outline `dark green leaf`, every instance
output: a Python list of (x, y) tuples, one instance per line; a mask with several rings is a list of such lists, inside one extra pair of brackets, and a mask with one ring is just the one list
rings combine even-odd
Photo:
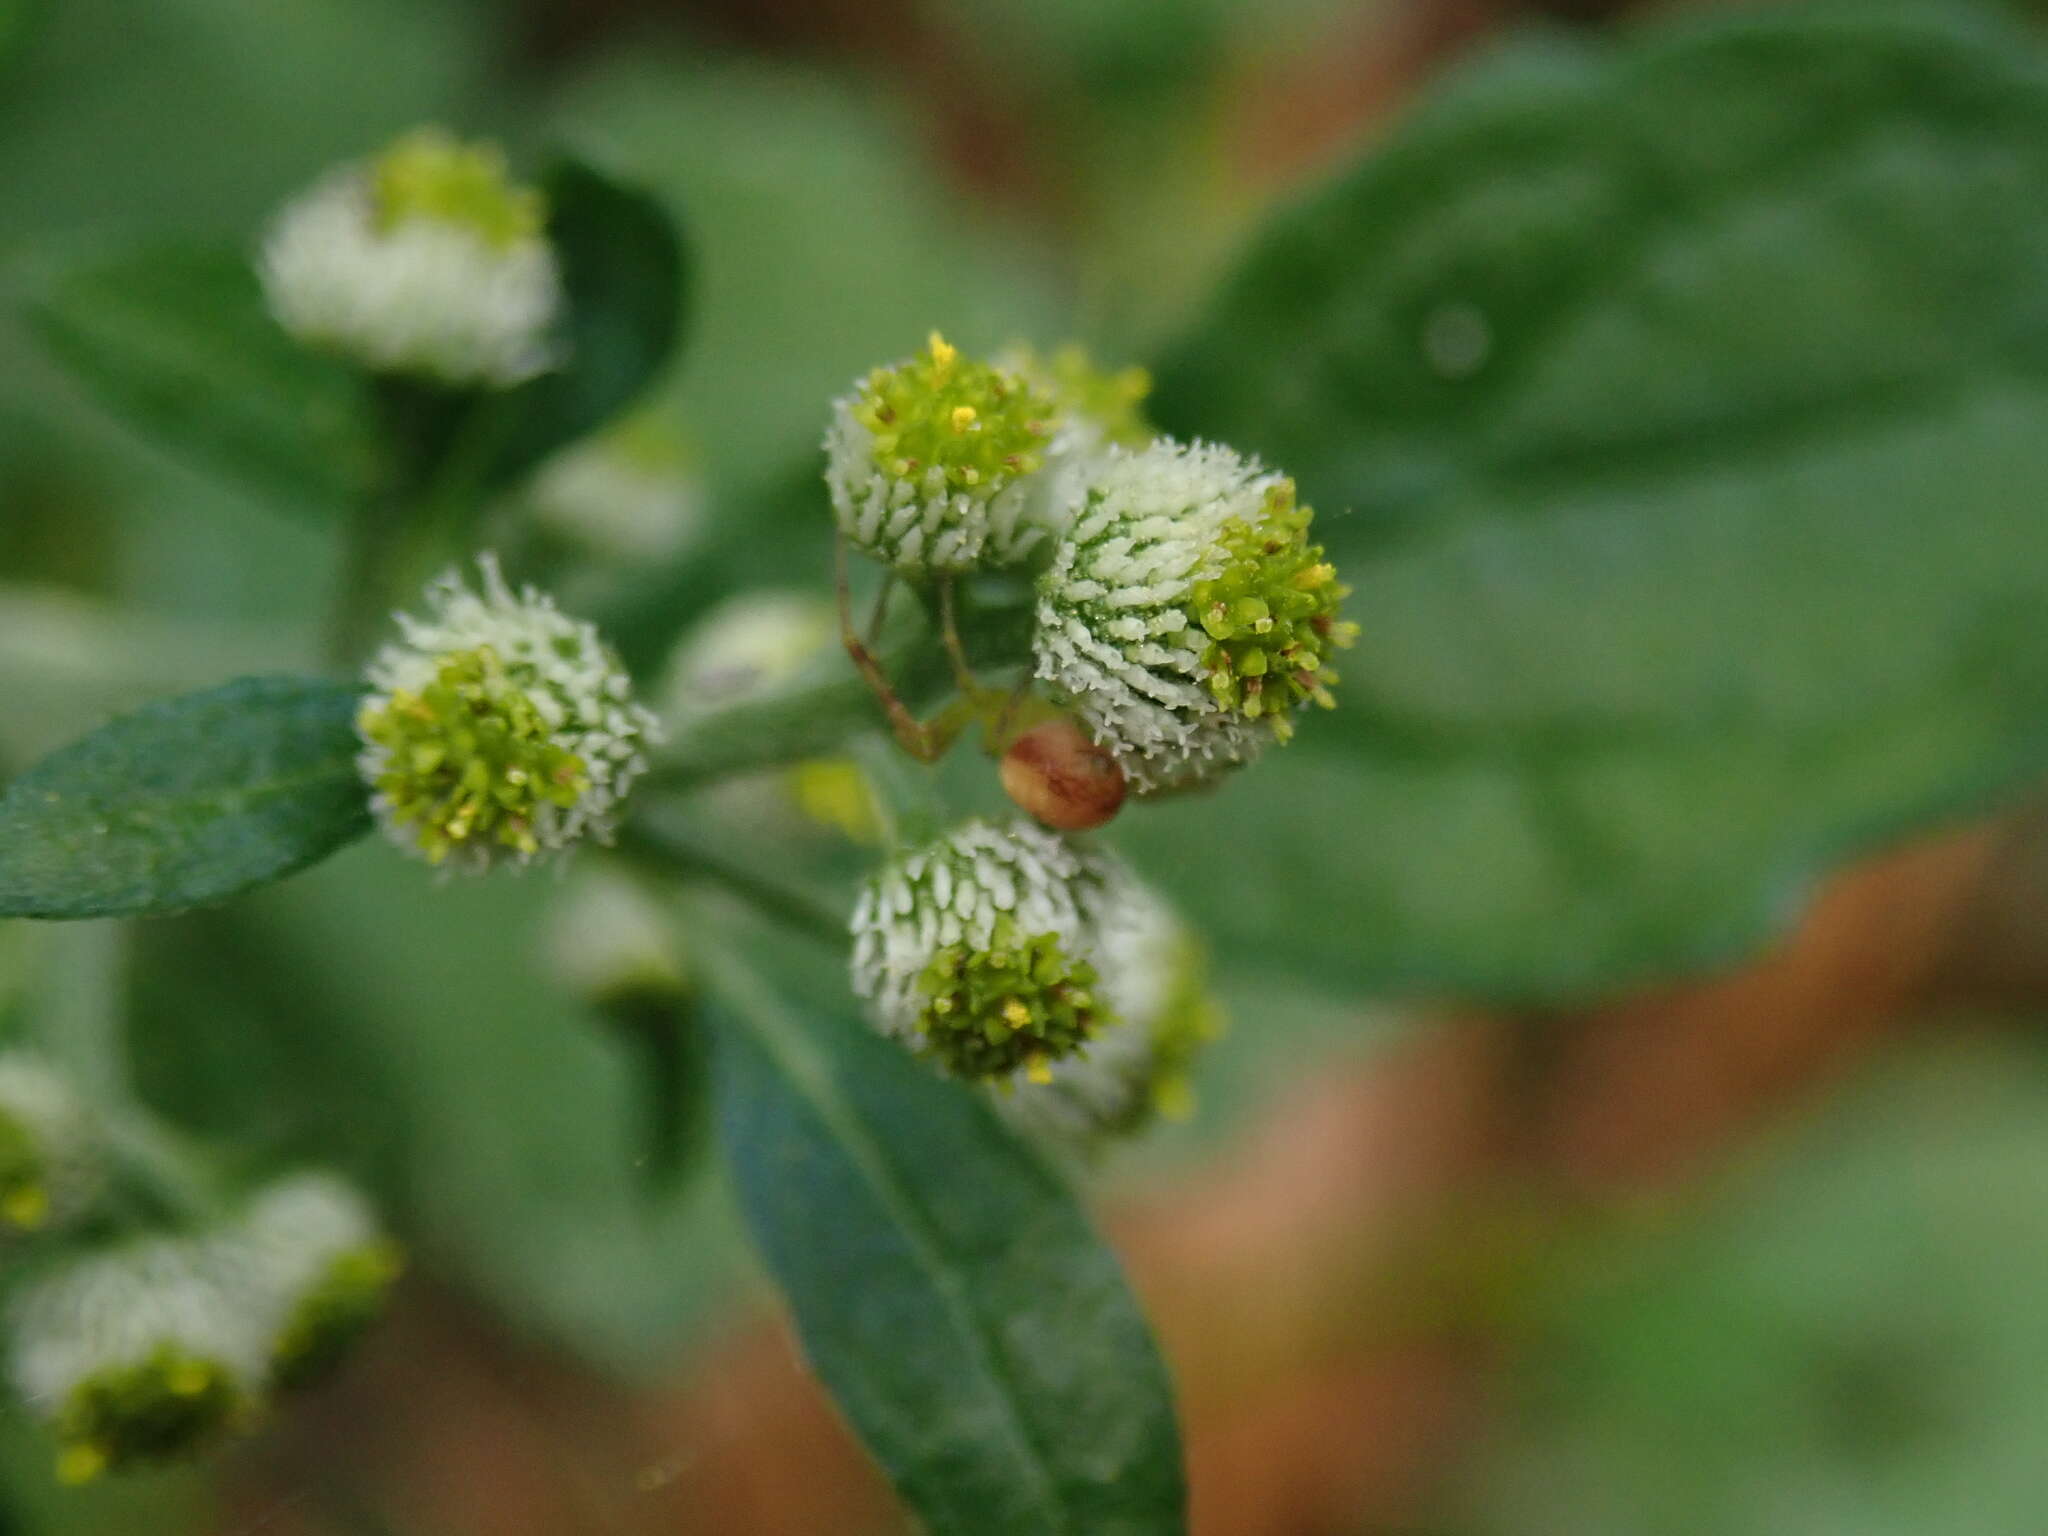
[(1344, 664), (1338, 714), (1304, 722), (1300, 743), (1214, 798), (1129, 820), (1133, 837), (1227, 938), (1349, 984), (1560, 996), (1718, 958), (1763, 936), (1830, 859), (2012, 792), (2048, 768), (2048, 286), (2048, 83), (2029, 35), (1898, 7), (1754, 7), (1593, 51), (1545, 43), (1478, 69), (1404, 126), (1371, 158), (1271, 226), (1209, 316), (1162, 367), (1158, 409), (1167, 427), (1253, 449), (1300, 477), (1366, 632)]
[(369, 824), (366, 793), (355, 767), (354, 688), (318, 680), (266, 676), (146, 706), (41, 760), (10, 785), (0, 800), (0, 917), (85, 918), (163, 912), (213, 902), (303, 868), (365, 832)]
[(661, 205), (647, 194), (614, 180), (578, 159), (557, 160), (543, 180), (551, 211), (548, 232), (561, 264), (567, 303), (565, 366), (524, 384), (488, 406), (494, 452), (487, 478), (494, 484), (517, 478), (556, 451), (614, 420), (645, 392), (672, 357), (682, 334), (688, 263), (683, 242)]
[(158, 446), (281, 510), (331, 516), (359, 501), (374, 472), (376, 449), (359, 380), (350, 370), (293, 343), (268, 315), (247, 252), (171, 247), (59, 267), (37, 284), (27, 312), (38, 337), (103, 407)]
[[(1070, 1191), (1002, 1128), (976, 1092), (946, 1081), (836, 1006), (780, 997), (724, 945), (705, 947), (723, 997), (714, 1066), (721, 1132), (748, 1224), (790, 1303), (809, 1361), (933, 1536), (1168, 1536), (1185, 1528), (1180, 1451), (1165, 1373), (1114, 1259), (1089, 1228)], [(776, 975), (789, 975), (791, 956), (776, 955)]]

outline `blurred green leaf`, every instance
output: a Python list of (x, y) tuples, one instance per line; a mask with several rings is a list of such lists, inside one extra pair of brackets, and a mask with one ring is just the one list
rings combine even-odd
[(250, 678), (149, 706), (100, 729), (35, 764), (0, 794), (0, 917), (87, 918), (171, 911), (219, 900), (301, 869), (368, 830), (367, 794), (355, 769), (354, 688), (316, 679)]
[(28, 299), (27, 315), (40, 340), (102, 406), (153, 443), (282, 510), (326, 516), (351, 507), (366, 493), (377, 459), (360, 381), (351, 371), (292, 342), (267, 313), (249, 256), (238, 251), (164, 247), (58, 267)]
[(2048, 435), (2048, 80), (2031, 36), (1944, 12), (1868, 6), (1743, 8), (1600, 49), (1537, 43), (1467, 73), (1334, 184), (1273, 223), (1208, 316), (1161, 367), (1157, 414), (1170, 431), (1227, 439), (1293, 471), (1314, 503), (1366, 634), (1344, 663), (1339, 711), (1214, 799), (1126, 817), (1129, 836), (1220, 935), (1351, 986), (1561, 997), (1720, 959), (1764, 936), (1831, 859), (2002, 796), (2048, 769)]
[[(703, 445), (707, 478), (724, 493), (756, 493), (801, 454), (814, 463), (830, 400), (866, 369), (914, 350), (935, 325), (965, 346), (990, 348), (1041, 335), (1046, 283), (1042, 254), (1022, 232), (979, 229), (957, 190), (945, 184), (898, 106), (787, 59), (764, 63), (692, 49), (665, 52), (636, 41), (590, 62), (570, 80), (550, 118), (562, 135), (655, 190), (671, 210), (684, 213), (698, 267), (692, 338), (679, 393), (691, 436)], [(826, 545), (819, 541), (815, 561), (781, 552), (790, 578), (823, 578)], [(825, 528), (821, 489), (802, 509)]]
[(139, 1082), (151, 1104), (193, 1130), (262, 1155), (332, 1161), (361, 1175), (388, 1205), (424, 1271), (481, 1298), (521, 1336), (554, 1345), (625, 1376), (669, 1372), (716, 1302), (730, 1296), (746, 1250), (713, 1160), (702, 1157), (654, 1194), (647, 1186), (644, 1062), (573, 996), (549, 964), (558, 938), (549, 918), (563, 891), (553, 878), (437, 881), (426, 866), (373, 837), (305, 875), (226, 907), (144, 927), (139, 1016), (132, 1038)]
[[(1165, 1372), (1114, 1259), (1089, 1228), (1070, 1191), (1002, 1127), (978, 1094), (944, 1080), (845, 1011), (842, 978), (794, 996), (778, 995), (752, 964), (721, 944), (705, 952), (721, 995), (714, 1069), (721, 1133), (751, 1230), (788, 1299), (809, 1360), (912, 1508), (936, 1536), (1169, 1534), (1186, 1528), (1180, 1450)], [(792, 956), (773, 958), (777, 978), (791, 977)]]
[(683, 331), (689, 269), (684, 244), (660, 202), (580, 161), (566, 157), (552, 164), (543, 181), (550, 208), (548, 234), (561, 264), (567, 307), (567, 357), (563, 366), (484, 404), (495, 449), (487, 478), (493, 484), (508, 483), (563, 447), (606, 425), (642, 396), (669, 363)]
[[(2048, 1156), (2048, 1064), (2038, 1042), (1974, 1037), (1921, 1045), (1869, 1073), (1820, 1114), (1743, 1158), (1733, 1177), (1701, 1201), (1585, 1251), (1561, 1251), (1554, 1330), (1518, 1351), (1523, 1366), (1500, 1423), (1458, 1481), (1473, 1516), (1455, 1527), (1489, 1536), (2030, 1536), (2041, 1528), (2041, 1446), (2048, 1437), (2048, 1314), (2038, 1303), (2048, 1272), (2048, 1209), (2039, 1172)], [(1556, 1275), (1506, 1277), (1524, 1295)]]

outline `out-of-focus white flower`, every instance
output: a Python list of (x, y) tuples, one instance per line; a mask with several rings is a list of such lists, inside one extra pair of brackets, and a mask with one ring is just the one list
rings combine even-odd
[(796, 676), (803, 668), (833, 646), (837, 626), (831, 603), (814, 594), (795, 590), (765, 589), (740, 594), (717, 605), (682, 636), (670, 656), (661, 693), (664, 719), (680, 732), (694, 715), (740, 703)]
[(551, 599), (529, 586), (515, 595), (488, 554), (478, 558), (483, 588), (476, 592), (453, 570), (428, 586), (426, 616), (398, 615), (403, 640), (382, 649), (367, 671), (370, 692), (359, 708), (360, 772), (375, 791), (371, 806), (387, 833), (401, 846), (437, 864), (448, 860), (479, 871), (507, 858), (522, 862), (568, 849), (584, 838), (611, 839), (618, 804), (647, 764), (643, 749), (662, 734), (653, 714), (632, 700), (630, 678), (592, 625), (562, 615)]
[(35, 1056), (19, 1050), (0, 1052), (0, 1238), (62, 1228), (91, 1210), (105, 1185), (104, 1145), (96, 1118), (69, 1081)]
[(258, 267), (271, 312), (291, 335), (378, 372), (422, 376), (450, 385), (508, 387), (556, 365), (558, 348), (551, 335), (563, 295), (557, 263), (544, 232), (547, 209), (538, 191), (513, 184), (495, 146), (465, 144), (431, 127), (405, 135), (371, 162), (339, 168), (284, 207), (265, 236)]
[(1295, 504), (1293, 483), (1224, 447), (1160, 441), (1136, 454), (1115, 449), (1101, 463), (1040, 584), (1035, 665), (1140, 792), (1195, 783), (1256, 755), (1267, 741), (1291, 736), (1293, 711), (1308, 702), (1332, 705), (1330, 654), (1355, 639), (1356, 627), (1335, 617), (1345, 590), (1306, 533), (1313, 513)]
[(403, 1267), (398, 1245), (385, 1235), (369, 1202), (354, 1186), (330, 1173), (309, 1172), (278, 1180), (258, 1193), (236, 1228), (221, 1241), (222, 1250), (238, 1268), (238, 1283), (261, 1311), (270, 1383), (285, 1388), (307, 1385), (328, 1374), (383, 1310), (389, 1289)]
[(686, 979), (672, 927), (651, 893), (629, 873), (603, 860), (584, 864), (575, 873), (549, 916), (548, 951), (555, 972), (578, 996), (600, 1005), (616, 999), (653, 996), (672, 997), (683, 991)]
[(18, 1394), (32, 1412), (52, 1425), (60, 1444), (58, 1474), (67, 1481), (81, 1483), (111, 1468), (187, 1455), (250, 1419), (267, 1373), (264, 1311), (238, 1283), (213, 1243), (158, 1236), (71, 1260), (19, 1291), (9, 1310), (10, 1374)]
[(697, 536), (703, 517), (702, 490), (675, 431), (661, 418), (646, 412), (552, 457), (535, 478), (526, 496), (535, 520), (549, 532), (600, 557), (619, 562), (660, 562), (673, 557)]

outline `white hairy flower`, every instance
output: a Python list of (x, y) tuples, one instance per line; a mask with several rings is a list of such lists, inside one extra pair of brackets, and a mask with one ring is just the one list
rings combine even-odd
[(97, 1119), (69, 1081), (39, 1059), (21, 1050), (0, 1053), (0, 1238), (65, 1227), (92, 1209), (104, 1187), (106, 1169)]
[(254, 1306), (213, 1242), (156, 1236), (70, 1261), (19, 1291), (9, 1310), (10, 1377), (23, 1403), (55, 1428), (60, 1445), (59, 1473), (68, 1481), (81, 1481), (135, 1461), (184, 1455), (248, 1419), (265, 1378), (266, 1343), (260, 1306)]
[(259, 1313), (271, 1382), (279, 1386), (301, 1386), (327, 1372), (382, 1310), (385, 1296), (400, 1267), (397, 1246), (386, 1237), (368, 1200), (349, 1183), (329, 1173), (307, 1172), (276, 1181), (259, 1192), (225, 1243), (238, 1267), (241, 1284)]
[(1295, 505), (1292, 482), (1223, 447), (1162, 440), (1136, 453), (1113, 448), (1101, 461), (1040, 582), (1035, 644), (1037, 676), (1051, 684), (1140, 792), (1196, 782), (1257, 755), (1269, 738), (1288, 739), (1292, 711), (1308, 700), (1329, 705), (1327, 654), (1352, 640), (1356, 629), (1333, 618), (1345, 590), (1305, 535), (1312, 513)]
[(949, 1072), (973, 1078), (1044, 1077), (1053, 1061), (1086, 1043), (1108, 1012), (1096, 989), (1101, 903), (1120, 878), (1116, 864), (1019, 818), (1003, 825), (971, 820), (929, 846), (894, 859), (864, 885), (853, 912), (852, 982), (878, 1029), (931, 1057)]
[(543, 231), (544, 210), (537, 193), (510, 185), (495, 149), (464, 145), (431, 129), (405, 136), (376, 160), (333, 171), (280, 211), (262, 242), (259, 271), (271, 312), (291, 335), (379, 372), (423, 376), (449, 385), (506, 387), (545, 371), (559, 360), (553, 333), (563, 294), (557, 262)]
[(610, 841), (620, 800), (647, 765), (644, 748), (661, 737), (656, 717), (632, 699), (630, 678), (592, 625), (563, 615), (550, 598), (530, 586), (514, 594), (490, 554), (479, 556), (480, 592), (453, 570), (428, 585), (425, 616), (398, 615), (402, 641), (384, 647), (366, 672), (371, 691), (359, 708), (360, 772), (373, 789), (372, 810), (393, 841), (437, 864), (448, 858), (478, 871), (508, 857), (522, 862), (568, 849), (585, 838)]
[(852, 392), (835, 402), (825, 440), (826, 480), (839, 529), (852, 544), (909, 576), (1015, 563), (1045, 539), (1061, 515), (1051, 502), (1079, 488), (1066, 476), (1049, 472), (1047, 453), (1059, 421), (1053, 402), (1019, 375), (964, 356), (935, 333), (925, 353), (857, 379)]

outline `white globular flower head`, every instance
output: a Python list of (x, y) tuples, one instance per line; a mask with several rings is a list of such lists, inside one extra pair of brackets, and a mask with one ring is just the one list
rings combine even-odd
[(878, 1030), (903, 1042), (953, 1075), (983, 1080), (1044, 1080), (1056, 1061), (1085, 1046), (1114, 1016), (1097, 987), (1098, 908), (1118, 879), (1117, 865), (1021, 818), (1000, 824), (973, 819), (929, 845), (891, 860), (865, 884), (853, 910), (852, 981)]
[(567, 850), (583, 839), (611, 840), (619, 803), (647, 763), (645, 748), (662, 734), (653, 714), (633, 700), (629, 676), (591, 624), (570, 618), (535, 588), (509, 589), (493, 556), (479, 556), (480, 591), (453, 570), (428, 585), (425, 616), (398, 615), (402, 639), (383, 648), (367, 670), (370, 691), (358, 709), (359, 770), (373, 789), (372, 810), (392, 840), (436, 865), (446, 862), (479, 871), (508, 859), (521, 863)]
[(70, 1260), (19, 1291), (9, 1309), (10, 1377), (23, 1403), (53, 1427), (59, 1442), (58, 1474), (76, 1483), (133, 1463), (187, 1456), (251, 1418), (266, 1375), (262, 1318), (213, 1242), (153, 1236)]
[(64, 1228), (92, 1210), (105, 1185), (106, 1163), (98, 1119), (67, 1078), (27, 1051), (0, 1051), (0, 1252), (8, 1239)]
[(1045, 501), (1070, 489), (1063, 477), (1047, 473), (1047, 452), (1060, 422), (1052, 400), (1019, 374), (964, 356), (934, 332), (924, 353), (858, 379), (850, 393), (836, 401), (825, 439), (826, 480), (839, 530), (856, 547), (911, 577), (1017, 563), (1042, 543), (1058, 515)]
[(1200, 782), (1292, 735), (1292, 713), (1306, 702), (1331, 706), (1329, 654), (1355, 639), (1356, 627), (1335, 617), (1346, 590), (1306, 534), (1313, 513), (1295, 504), (1293, 483), (1225, 447), (1161, 440), (1136, 453), (1113, 448), (1102, 460), (1040, 583), (1035, 646), (1037, 676), (1050, 683), (1141, 793)]
[(560, 349), (553, 338), (563, 295), (558, 263), (544, 233), (546, 207), (538, 191), (510, 183), (502, 157), (493, 146), (464, 144), (438, 129), (420, 129), (401, 138), (373, 161), (337, 169), (290, 203), (275, 218), (260, 250), (259, 271), (269, 307), (284, 329), (306, 344), (333, 351), (375, 372), (422, 377), (453, 386), (509, 387), (557, 365)]
[(994, 1097), (998, 1112), (1024, 1133), (1060, 1152), (1088, 1155), (1099, 1151), (1111, 1140), (1135, 1133), (1160, 1114), (1178, 1118), (1190, 1106), (1189, 1071), (1204, 1045), (1222, 1031), (1221, 1012), (1209, 993), (1202, 947), (1188, 927), (1156, 891), (1126, 872), (1118, 874), (1099, 910), (1097, 951), (1102, 990), (1117, 1018), (1081, 1051), (1052, 1064), (1043, 1081), (1022, 1083)]
[(327, 1375), (383, 1310), (388, 1292), (403, 1266), (400, 1249), (383, 1231), (370, 1202), (352, 1184), (328, 1172), (306, 1172), (272, 1182), (256, 1195), (236, 1229), (222, 1240), (261, 1316), (270, 1384), (284, 1389), (307, 1385)]

